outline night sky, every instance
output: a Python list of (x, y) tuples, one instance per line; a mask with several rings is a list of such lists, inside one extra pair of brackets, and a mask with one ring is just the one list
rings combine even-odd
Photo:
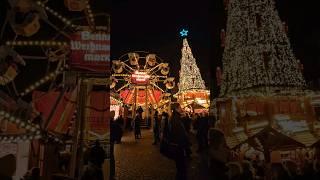
[[(111, 55), (113, 60), (128, 52), (133, 51), (146, 51), (157, 54), (161, 58), (170, 63), (172, 75), (178, 77), (178, 71), (180, 67), (182, 40), (178, 32), (183, 28), (187, 28), (189, 32), (188, 40), (201, 72), (207, 86), (211, 88), (216, 96), (215, 77), (215, 67), (221, 66), (221, 62), (223, 50), (220, 46), (220, 29), (225, 28), (226, 20), (226, 13), (223, 6), (223, 0), (203, 0), (199, 1), (165, 0), (160, 1), (150, 0), (115, 0), (110, 4), (104, 0), (95, 0), (93, 12), (110, 12), (111, 8)], [(293, 50), (297, 58), (301, 60), (305, 67), (305, 77), (308, 81), (320, 79), (320, 26), (319, 22), (320, 16), (320, 11), (316, 10), (317, 6), (315, 4), (303, 2), (298, 0), (276, 0), (281, 19), (289, 24), (289, 36)], [(16, 80), (18, 88), (22, 89), (28, 84), (42, 77), (46, 73), (47, 62), (42, 62), (29, 60), (27, 67), (23, 69), (21, 73)], [(38, 39), (53, 36), (50, 27), (44, 25), (42, 31), (36, 36), (31, 38)], [(58, 3), (54, 1), (48, 1), (52, 4), (52, 8), (57, 10), (70, 17), (62, 1)], [(0, 1), (0, 23), (2, 26), (4, 19), (4, 15), (7, 7), (5, 1)], [(13, 32), (8, 26), (5, 38), (12, 38)], [(1, 39), (0, 42), (2, 44), (8, 39)], [(24, 49), (30, 53), (30, 49)]]
[[(224, 11), (223, 0), (184, 1), (180, 0), (168, 1), (170, 0), (159, 1), (141, 0), (137, 1), (133, 0), (116, 0), (112, 2), (112, 21), (111, 26), (112, 30), (111, 41), (111, 45), (112, 58), (116, 59), (127, 52), (141, 50), (155, 53), (162, 58), (170, 63), (172, 75), (178, 78), (179, 63), (181, 56), (182, 39), (179, 36), (179, 32), (183, 27), (188, 28), (189, 32), (188, 40), (199, 68), (207, 86), (217, 95), (215, 85), (215, 70), (217, 66), (221, 66), (221, 62), (223, 50), (220, 46), (220, 30), (226, 26), (226, 12)], [(292, 45), (293, 51), (296, 56), (304, 65), (305, 69), (304, 71), (307, 82), (320, 78), (320, 57), (319, 53), (320, 47), (320, 27), (319, 23), (320, 11), (315, 10), (317, 6), (313, 4), (295, 0), (277, 0), (276, 3), (281, 19), (287, 22), (289, 29), (288, 34)]]

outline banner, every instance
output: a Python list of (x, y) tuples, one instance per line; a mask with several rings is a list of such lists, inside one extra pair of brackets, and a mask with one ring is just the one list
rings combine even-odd
[(91, 32), (87, 30), (82, 30), (84, 31), (79, 31), (71, 35), (70, 49), (71, 51), (69, 62), (69, 65), (74, 69), (99, 73), (109, 73), (110, 61), (110, 34), (105, 32)]

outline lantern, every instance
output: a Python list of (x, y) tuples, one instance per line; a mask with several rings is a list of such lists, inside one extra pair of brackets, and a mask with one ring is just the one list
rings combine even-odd
[(164, 65), (163, 63), (161, 67), (158, 68), (161, 68), (161, 73), (164, 75), (168, 75), (170, 69), (168, 63), (164, 63)]
[(112, 69), (117, 73), (121, 73), (123, 71), (123, 67), (121, 61), (119, 60), (113, 60), (112, 63)]
[(174, 78), (167, 78), (164, 82), (166, 86), (167, 89), (173, 89), (175, 85)]
[(64, 0), (64, 3), (66, 7), (67, 7), (69, 11), (82, 11), (86, 8), (87, 2), (87, 0)]
[[(11, 26), (17, 35), (21, 35), (27, 37), (29, 37), (33, 35), (38, 32), (41, 26), (39, 20), (40, 18), (38, 13), (32, 12), (24, 13), (12, 10), (9, 13), (9, 21), (11, 25)], [(26, 17), (25, 15), (26, 13)]]
[(1, 46), (0, 49), (0, 84), (3, 85), (4, 85), (12, 81), (17, 75), (18, 74), (17, 71), (18, 68), (16, 64), (19, 63), (17, 64), (25, 65), (25, 63), (23, 59), (13, 50), (10, 47), (6, 46)]
[(129, 60), (131, 65), (134, 66), (138, 65), (139, 55), (136, 53), (129, 53), (128, 56), (129, 56)]
[(146, 56), (146, 60), (149, 66), (154, 66), (156, 63), (156, 58), (155, 54), (149, 54)]

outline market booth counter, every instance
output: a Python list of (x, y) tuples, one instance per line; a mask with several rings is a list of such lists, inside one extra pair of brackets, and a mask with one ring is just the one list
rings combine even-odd
[[(280, 157), (287, 157), (288, 152), (293, 153), (298, 149), (310, 149), (313, 144), (320, 138), (319, 123), (316, 119), (314, 110), (310, 102), (310, 97), (298, 97), (294, 96), (290, 97), (286, 96), (287, 97), (269, 97), (221, 98), (216, 100), (217, 114), (218, 119), (216, 126), (225, 133), (228, 146), (238, 152), (243, 144), (249, 144), (252, 146), (256, 146), (256, 142), (251, 141), (264, 134), (267, 130), (271, 133), (279, 135), (276, 137), (285, 137), (286, 141), (281, 141), (290, 143), (286, 148), (282, 147), (277, 149), (278, 145), (268, 145), (274, 156), (281, 154), (283, 155)], [(272, 141), (278, 142), (280, 140), (275, 138)], [(277, 159), (270, 156), (269, 160)], [(262, 140), (269, 136), (265, 136)]]

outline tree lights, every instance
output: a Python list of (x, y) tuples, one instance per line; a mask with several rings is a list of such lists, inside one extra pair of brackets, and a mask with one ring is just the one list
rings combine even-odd
[[(201, 74), (196, 62), (195, 58), (194, 58), (190, 47), (186, 38), (184, 38), (183, 41), (183, 46), (181, 50), (182, 54), (182, 57), (180, 61), (181, 67), (179, 75), (179, 82), (178, 86), (179, 88), (179, 92), (174, 96), (178, 98), (179, 103), (184, 107), (185, 107), (193, 103), (199, 104), (200, 105), (206, 108), (209, 107), (209, 96), (210, 92), (206, 89), (205, 84), (201, 76)], [(186, 36), (188, 31), (184, 30), (183, 29), (180, 33), (182, 37)]]
[(283, 29), (282, 23), (275, 9), (273, 0), (243, 1), (235, 0), (229, 2), (227, 28), (223, 58), (223, 74), (221, 90), (221, 96), (268, 96), (283, 93), (289, 93), (293, 95), (302, 91), (306, 86), (303, 76), (298, 67), (298, 62), (290, 48), (290, 43)]

